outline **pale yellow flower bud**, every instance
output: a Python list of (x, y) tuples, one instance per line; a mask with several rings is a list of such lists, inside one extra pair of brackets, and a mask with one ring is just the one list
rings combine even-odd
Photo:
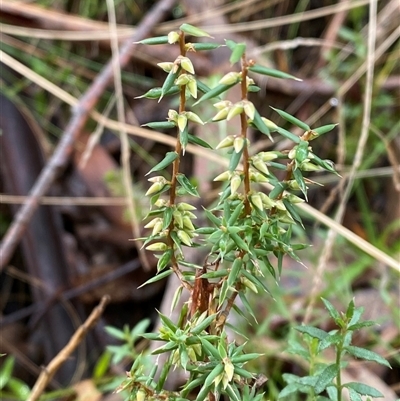
[(169, 44), (173, 44), (177, 42), (179, 39), (179, 33), (174, 31), (168, 33), (168, 42)]
[(228, 85), (234, 84), (238, 82), (239, 82), (241, 75), (240, 73), (234, 72), (230, 72), (228, 73), (220, 79), (219, 83), (221, 84)]

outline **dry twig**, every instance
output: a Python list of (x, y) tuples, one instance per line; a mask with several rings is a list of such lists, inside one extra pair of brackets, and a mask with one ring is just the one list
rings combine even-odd
[(76, 331), (68, 343), (52, 360), (42, 371), (37, 380), (27, 401), (37, 401), (52, 378), (61, 366), (69, 357), (82, 341), (88, 332), (96, 323), (100, 317), (110, 299), (108, 295), (102, 297), (100, 304), (95, 308), (85, 322)]

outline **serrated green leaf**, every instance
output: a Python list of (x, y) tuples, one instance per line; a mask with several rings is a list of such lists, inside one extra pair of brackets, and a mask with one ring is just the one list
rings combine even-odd
[(200, 196), (197, 190), (190, 182), (185, 175), (181, 174), (178, 174), (176, 177), (181, 186), (191, 195), (196, 197), (200, 197)]
[(138, 42), (135, 42), (139, 44), (151, 45), (155, 45), (168, 44), (168, 36), (160, 36), (158, 37), (154, 37), (145, 39)]
[(246, 44), (244, 43), (239, 43), (234, 46), (229, 62), (230, 60), (230, 64), (232, 65), (239, 61), (245, 52), (246, 50)]
[(146, 285), (162, 280), (172, 274), (174, 272), (170, 269), (160, 273), (146, 281), (146, 282), (139, 286), (138, 289), (139, 289)]
[(249, 67), (249, 71), (263, 75), (284, 79), (293, 79), (297, 81), (302, 81), (302, 80), (294, 76), (278, 70), (265, 67), (260, 65), (254, 64), (253, 66)]
[(319, 394), (325, 390), (328, 385), (332, 383), (333, 379), (337, 376), (338, 370), (337, 364), (333, 364), (328, 366), (318, 375), (318, 380), (315, 385), (314, 390), (317, 394)]
[(348, 307), (346, 311), (346, 317), (351, 320), (354, 314), (355, 307), (354, 298), (349, 302), (349, 303)]
[(193, 36), (198, 37), (208, 37), (212, 38), (212, 36), (205, 31), (192, 25), (185, 23), (178, 28), (181, 30), (181, 31)]
[(277, 112), (281, 117), (292, 124), (297, 126), (305, 131), (308, 131), (312, 129), (306, 124), (305, 123), (286, 112), (282, 110), (270, 106), (273, 110)]
[(350, 401), (362, 401), (362, 397), (355, 391), (353, 389), (349, 388), (348, 391), (349, 391)]
[(228, 85), (220, 84), (213, 88), (202, 96), (198, 101), (193, 104), (193, 106), (195, 106), (204, 101), (216, 97), (225, 92), (235, 85), (236, 85), (236, 83), (232, 83), (234, 84)]
[(366, 327), (376, 326), (374, 325), (378, 324), (374, 321), (364, 321), (348, 326), (347, 330), (349, 331), (353, 331)]
[(170, 121), (162, 121), (158, 122), (151, 122), (141, 125), (143, 126), (158, 130), (160, 130), (173, 128), (177, 125), (174, 122)]
[(146, 176), (151, 173), (156, 171), (160, 171), (163, 170), (175, 161), (179, 156), (175, 151), (171, 151), (173, 152), (167, 152), (163, 160), (161, 161), (155, 166), (146, 174), (144, 175)]
[(389, 362), (378, 354), (372, 351), (362, 348), (354, 346), (348, 346), (344, 348), (349, 354), (358, 358), (370, 361), (373, 361), (380, 364), (388, 367), (391, 368)]
[(374, 388), (365, 384), (356, 382), (350, 382), (343, 384), (343, 386), (344, 387), (351, 389), (360, 394), (363, 395), (379, 398), (384, 396), (381, 392)]
[(302, 333), (308, 334), (310, 336), (314, 338), (316, 338), (322, 341), (328, 334), (327, 332), (321, 329), (311, 326), (296, 326), (295, 329), (296, 330)]
[(343, 318), (342, 320), (341, 317), (339, 313), (329, 301), (321, 297), (321, 301), (322, 300), (330, 315), (337, 325), (340, 321), (343, 322)]

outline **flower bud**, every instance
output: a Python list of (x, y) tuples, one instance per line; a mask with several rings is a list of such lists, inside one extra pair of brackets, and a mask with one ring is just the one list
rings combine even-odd
[(197, 83), (195, 79), (192, 79), (188, 82), (187, 87), (190, 93), (193, 98), (197, 99)]
[(185, 216), (187, 216), (191, 219), (197, 219), (197, 216), (191, 212), (190, 211), (186, 211), (182, 214)]
[(289, 202), (293, 204), (304, 203), (305, 201), (305, 200), (293, 194), (288, 194), (283, 197), (289, 201)]
[(217, 145), (216, 149), (226, 148), (229, 147), (233, 146), (235, 137), (236, 136), (230, 135), (226, 137)]
[(258, 290), (254, 283), (250, 281), (247, 277), (241, 277), (240, 280), (244, 286), (248, 288), (252, 291), (257, 294), (258, 292)]
[(272, 161), (273, 160), (277, 159), (280, 155), (280, 153), (275, 151), (270, 151), (266, 152), (259, 152), (257, 156), (264, 162)]
[(183, 114), (179, 114), (177, 121), (178, 126), (180, 131), (183, 132), (186, 127), (187, 123), (187, 118), (186, 113), (181, 113)]
[(225, 171), (213, 179), (213, 181), (227, 181), (231, 178), (231, 174), (232, 175), (230, 171)]
[(170, 62), (160, 62), (162, 63), (157, 63), (158, 66), (166, 72), (169, 73), (172, 69), (174, 65), (174, 63)]
[(233, 105), (230, 109), (228, 113), (227, 118), (228, 121), (233, 118), (233, 117), (242, 113), (244, 109), (243, 104), (243, 102), (237, 102), (237, 103)]
[(228, 73), (220, 79), (219, 84), (230, 85), (237, 83), (240, 80), (241, 74), (236, 72), (230, 72)]
[(259, 193), (262, 200), (263, 204), (266, 209), (273, 209), (271, 208), (275, 207), (275, 201), (273, 200), (268, 196), (265, 193), (261, 192)]
[(249, 118), (250, 120), (254, 120), (255, 114), (255, 107), (253, 103), (247, 100), (244, 100), (242, 101), (244, 110), (246, 114)]
[(212, 121), (220, 121), (226, 119), (227, 116), (229, 112), (230, 108), (228, 107), (227, 107), (223, 109), (217, 112), (217, 113), (212, 119)]
[(252, 160), (252, 165), (259, 171), (267, 175), (269, 175), (269, 171), (265, 163), (261, 160), (259, 156), (253, 156), (251, 162)]
[(187, 71), (192, 74), (194, 74), (195, 73), (193, 65), (191, 60), (187, 57), (181, 57), (180, 60), (180, 64), (182, 68), (186, 71)]
[(171, 121), (172, 121), (176, 122), (178, 117), (178, 112), (176, 110), (170, 109), (168, 112), (168, 120)]
[(179, 86), (185, 85), (189, 83), (191, 77), (187, 74), (182, 74), (175, 80), (175, 84)]
[(183, 228), (183, 215), (177, 210), (176, 209), (173, 213), (174, 223), (177, 227), (182, 228)]
[(295, 147), (291, 149), (288, 155), (289, 159), (293, 160), (296, 156), (297, 146), (295, 146)]
[(179, 239), (180, 239), (182, 243), (188, 246), (191, 246), (192, 244), (191, 238), (190, 237), (187, 232), (186, 232), (182, 230), (178, 230), (177, 235)]
[(281, 201), (283, 200), (276, 200), (276, 207), (278, 210), (285, 211), (287, 210), (283, 202)]
[(238, 153), (242, 150), (245, 143), (245, 138), (242, 137), (242, 136), (238, 136), (234, 139), (234, 143), (233, 144), (235, 152)]
[(148, 181), (154, 183), (158, 182), (161, 183), (165, 184), (167, 183), (167, 179), (166, 181), (165, 177), (161, 176), (154, 176), (156, 177), (152, 177), (148, 178)]
[(270, 131), (275, 131), (279, 128), (275, 123), (268, 119), (264, 117), (261, 117), (262, 120), (267, 127)]
[(154, 236), (158, 234), (162, 231), (163, 226), (163, 222), (162, 219), (158, 219), (160, 220), (155, 224), (153, 228), (152, 233), (151, 235)]
[(230, 181), (231, 195), (235, 194), (239, 187), (240, 187), (241, 181), (242, 181), (240, 176), (238, 174), (234, 174)]
[(195, 228), (189, 216), (183, 216), (183, 227), (194, 232)]
[(196, 113), (188, 111), (186, 114), (187, 119), (191, 121), (199, 124), (204, 125), (204, 123)]
[(143, 389), (139, 389), (136, 394), (136, 401), (145, 401), (146, 398), (146, 394), (144, 390)]
[(177, 204), (177, 209), (183, 211), (197, 210), (197, 208), (187, 203), (183, 202)]
[(220, 110), (231, 107), (233, 102), (226, 100), (218, 102), (212, 105), (219, 110)]
[(298, 190), (300, 189), (299, 184), (294, 180), (290, 180), (289, 179), (288, 184), (289, 189)]
[(152, 251), (166, 251), (168, 248), (167, 244), (166, 244), (162, 242), (158, 242), (151, 244), (146, 247), (147, 250)]
[(269, 182), (269, 179), (262, 174), (257, 171), (254, 171), (252, 168), (250, 171), (250, 180), (254, 182), (260, 183), (264, 183)]
[(300, 167), (300, 170), (305, 171), (310, 171), (308, 172), (315, 171), (320, 171), (324, 170), (323, 168), (310, 162), (304, 161), (306, 162), (301, 163)]
[(246, 77), (246, 83), (247, 89), (250, 85), (254, 85), (255, 83), (253, 79), (247, 76)]
[(144, 228), (152, 228), (156, 225), (159, 220), (163, 220), (160, 218), (155, 218), (153, 219), (144, 226)]
[(174, 31), (170, 32), (169, 31), (168, 38), (168, 42), (169, 44), (173, 44), (177, 42), (179, 39), (179, 33)]
[(160, 199), (162, 198), (158, 199), (154, 204), (156, 207), (160, 208), (164, 207), (168, 205), (168, 201), (164, 199)]
[(153, 195), (154, 194), (162, 190), (165, 184), (164, 184), (160, 182), (154, 182), (156, 183), (152, 184), (145, 194), (145, 196)]
[(250, 201), (252, 205), (256, 207), (258, 210), (263, 211), (263, 203), (260, 194), (256, 193), (257, 194), (252, 194), (250, 197)]

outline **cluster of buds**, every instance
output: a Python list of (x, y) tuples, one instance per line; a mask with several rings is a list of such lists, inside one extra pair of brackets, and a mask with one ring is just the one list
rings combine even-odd
[(251, 121), (254, 120), (255, 114), (255, 107), (253, 103), (246, 99), (245, 99), (235, 103), (226, 100), (215, 103), (213, 106), (219, 110), (215, 116), (213, 117), (212, 121), (230, 120), (234, 117), (244, 112)]

